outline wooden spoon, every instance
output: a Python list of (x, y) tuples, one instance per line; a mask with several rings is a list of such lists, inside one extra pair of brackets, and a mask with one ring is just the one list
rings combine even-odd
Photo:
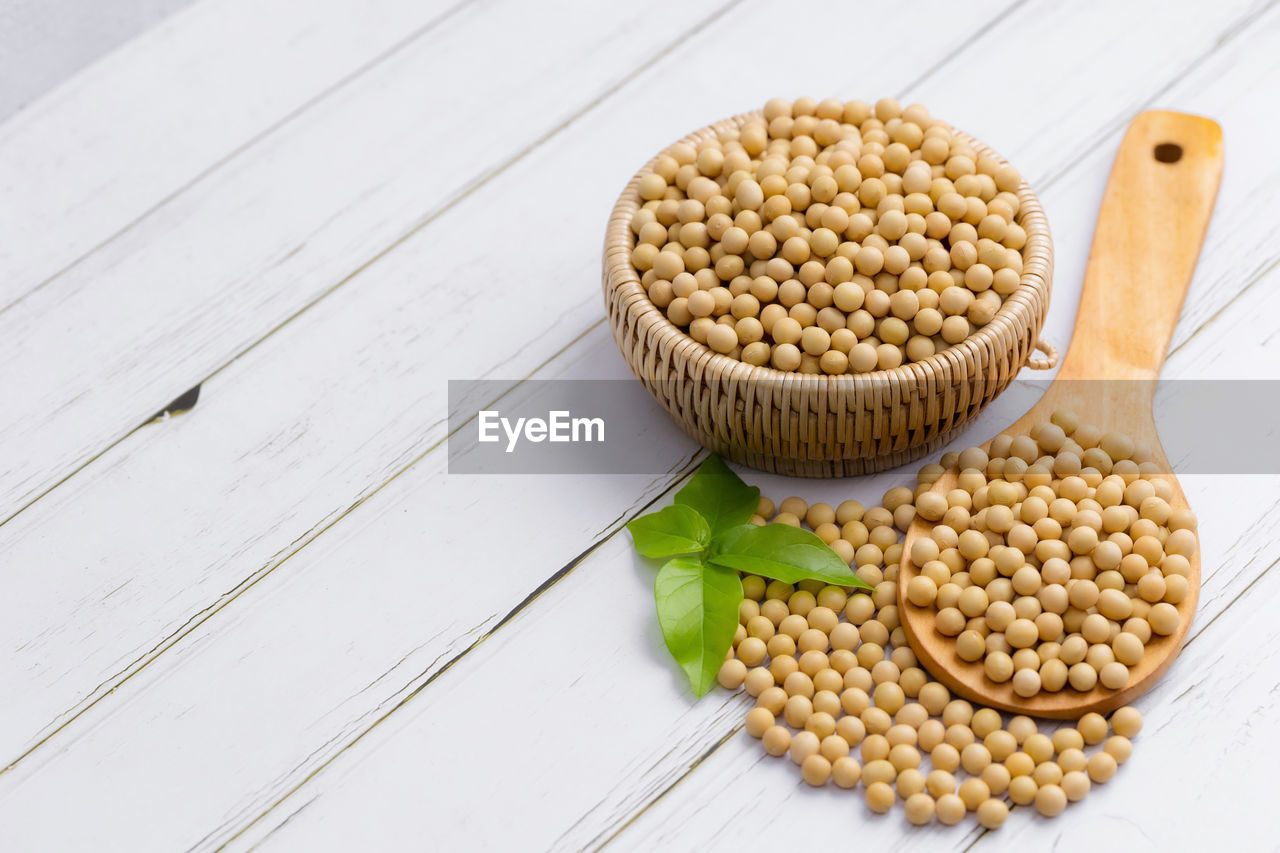
[[(1163, 472), (1171, 470), (1154, 428), (1152, 401), (1157, 378), (1191, 278), (1216, 197), (1223, 164), (1221, 129), (1213, 120), (1175, 112), (1153, 111), (1140, 114), (1128, 129), (1117, 154), (1101, 206), (1089, 259), (1073, 339), (1057, 376), (1041, 400), (1006, 430), (1010, 435), (1026, 434), (1058, 409), (1071, 409), (1086, 423), (1148, 441)], [(1167, 669), (1182, 648), (1195, 608), (1200, 587), (1200, 557), (1191, 558), (1190, 593), (1178, 606), (1181, 622), (1175, 634), (1151, 640), (1141, 663), (1131, 668), (1129, 682), (1118, 691), (1099, 687), (1083, 694), (1068, 686), (1056, 693), (1043, 691), (1028, 700), (1015, 695), (1010, 683), (996, 684), (985, 677), (982, 664), (963, 661), (955, 654), (955, 640), (936, 632), (936, 609), (915, 607), (905, 597), (906, 584), (917, 573), (908, 556), (915, 537), (929, 535), (932, 524), (918, 518), (908, 530), (899, 576), (899, 613), (909, 643), (923, 665), (956, 694), (991, 707), (1045, 717), (1074, 718), (1089, 712), (1119, 708), (1147, 690)], [(952, 468), (934, 484), (933, 491), (944, 493), (956, 487), (958, 471)], [(1186, 507), (1186, 498), (1172, 473), (1173, 506)]]

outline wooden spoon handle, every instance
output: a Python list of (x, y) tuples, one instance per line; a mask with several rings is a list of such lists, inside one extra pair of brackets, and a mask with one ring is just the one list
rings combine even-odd
[(1151, 111), (1140, 114), (1129, 126), (1114, 161), (1095, 228), (1074, 335), (1058, 376), (1063, 379), (1154, 379), (1159, 373), (1193, 272), (1214, 205), (1223, 166), (1222, 136), (1219, 124), (1207, 118), (1169, 111)]

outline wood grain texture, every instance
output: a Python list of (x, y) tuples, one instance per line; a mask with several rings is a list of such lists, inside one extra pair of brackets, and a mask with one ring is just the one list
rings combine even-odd
[[(580, 202), (603, 213), (633, 165), (675, 134), (666, 127), (649, 127), (618, 141), (615, 129), (637, 110), (657, 112), (669, 101), (669, 90), (725, 31), (705, 32), (648, 74), (583, 117), (556, 145), (541, 146), (497, 181), (487, 182), (360, 277), (357, 287), (345, 288), (205, 384), (200, 404), (191, 414), (141, 430), (75, 482), (0, 528), (0, 554), (24, 571), (25, 604), (0, 624), (13, 655), (2, 663), (15, 678), (31, 679), (32, 689), (22, 700), (0, 705), (6, 762), (26, 752), (151, 660), (441, 442), (446, 434), (444, 376), (495, 376), (518, 380), (601, 320), (597, 290), (599, 219), (578, 216), (559, 223), (554, 242), (535, 230), (512, 233), (502, 253), (492, 252), (492, 211), (504, 208), (514, 219), (535, 220), (572, 169), (590, 176)], [(480, 255), (493, 281), (525, 281), (505, 293), (502, 313), (449, 284), (465, 278)], [(60, 532), (82, 513), (110, 520), (70, 536)], [(730, 32), (746, 36), (760, 21), (741, 15)], [(85, 624), (97, 625), (98, 638), (85, 648)], [(480, 481), (468, 501), (480, 501), (488, 486)], [(534, 580), (512, 591), (516, 599), (538, 583)], [(691, 117), (702, 108), (693, 101), (681, 108)], [(468, 345), (479, 336), (489, 344), (478, 350)], [(938, 31), (955, 40), (962, 33), (943, 27)], [(689, 454), (681, 446), (671, 462)], [(430, 470), (445, 470), (442, 458)]]
[[(511, 522), (540, 536), (514, 560), (482, 565), (486, 587), (442, 596), (468, 530), (491, 532), (528, 503), (443, 474), (438, 451), (405, 468), (440, 439), (443, 395), (431, 376), (506, 372), (548, 359), (597, 320), (594, 267), (599, 225), (573, 215), (552, 221), (558, 240), (529, 240), (491, 258), (500, 279), (527, 264), (545, 275), (524, 288), (552, 299), (517, 298), (499, 320), (452, 289), (421, 284), (452, 281), (486, 245), (474, 224), (492, 222), (492, 210), (537, 199), (561, 169), (586, 169), (601, 215), (627, 174), (654, 148), (707, 119), (706, 104), (727, 101), (725, 112), (752, 106), (769, 82), (763, 68), (750, 69), (739, 94), (724, 92), (720, 51), (761, 28), (746, 7), (642, 76), (574, 132), (574, 141), (490, 182), (448, 214), (356, 278), (360, 291), (324, 302), (213, 378), (197, 411), (135, 435), (1, 529), (6, 565), (25, 566), (33, 595), (16, 614), (45, 613), (44, 624), (11, 635), (37, 644), (13, 671), (34, 686), (14, 689), (9, 721), (42, 724), (85, 696), (109, 696), (0, 779), (5, 839), (75, 838), (127, 842), (144, 814), (155, 846), (215, 846), (310, 777), (235, 842), (239, 848), (265, 836), (286, 848), (309, 838), (323, 848), (366, 827), (387, 839), (419, 839), (436, 780), (514, 803), (513, 831), (568, 848), (627, 834), (675, 802), (664, 827), (687, 827), (685, 799), (663, 793), (703, 785), (740, 708), (687, 703), (653, 633), (647, 577), (629, 570), (625, 534), (594, 544), (667, 483), (548, 484), (536, 518)], [(1226, 50), (1247, 57), (1227, 65), (1238, 84), (1221, 116), (1235, 147), (1233, 124), (1260, 127), (1256, 101), (1274, 82), (1249, 46), (1256, 5), (1206, 9), (1193, 28), (1145, 7), (1112, 10), (1118, 30), (1089, 28), (1048, 4), (1029, 4), (991, 28), (990, 45), (1027, 32), (1019, 55), (976, 47), (948, 60), (909, 91), (931, 104), (963, 103), (990, 125), (983, 131), (1031, 175), (1059, 176), (1044, 193), (1062, 250), (1062, 222), (1090, 227), (1106, 170), (1093, 148), (1163, 80), (1203, 57), (1226, 32)], [(1212, 500), (1240, 527), (1203, 527), (1202, 540), (1222, 561), (1207, 568), (1200, 626), (1241, 594), (1274, 555), (1266, 522), (1276, 510), (1267, 490), (1196, 493), (1192, 502)], [(1079, 105), (1076, 131), (1064, 139), (1056, 110), (1037, 127), (993, 103), (964, 101), (977, 59), (994, 74), (1011, 61), (1031, 70), (1008, 81), (1033, 93), (1058, 74), (1073, 80), (1063, 104), (1101, 82)], [(890, 90), (919, 71), (912, 56), (849, 71), (847, 56), (829, 56), (830, 77), (850, 92)], [(693, 833), (674, 835), (676, 847), (715, 831), (719, 805), (760, 821), (778, 816), (778, 796), (752, 804), (711, 784)], [(1224, 279), (1205, 304), (1228, 305), (1236, 290), (1228, 272), (1257, 265), (1270, 249), (1264, 234), (1235, 253), (1207, 251), (1205, 263)], [(456, 845), (514, 837), (445, 790)], [(1257, 155), (1251, 179), (1223, 185), (1231, 216), (1265, 216), (1270, 199), (1252, 197), (1272, 158)], [(528, 664), (571, 631), (576, 619), (605, 639), (596, 655), (580, 649), (545, 672)], [(755, 843), (827, 800), (806, 791), (787, 803), (786, 821), (740, 824)], [(442, 309), (462, 307), (451, 346), (434, 347), (422, 330)], [(1172, 99), (1210, 98), (1218, 78), (1190, 75), (1163, 95)], [(475, 330), (520, 332), (483, 358), (461, 343)], [(835, 842), (870, 831), (854, 806), (855, 822), (826, 820), (818, 828)], [(495, 668), (538, 698), (527, 726)], [(481, 746), (456, 765), (476, 774), (446, 777), (432, 759), (461, 755), (450, 741)], [(1170, 362), (1195, 363), (1205, 339), (1196, 335)], [(1073, 287), (1060, 285), (1058, 311), (1069, 329)], [(883, 820), (886, 844), (920, 837)], [(577, 779), (561, 807), (542, 789)], [(1132, 76), (1098, 60), (1125, 54)], [(1204, 726), (1201, 716), (1171, 729), (1181, 737)], [(219, 304), (209, 327), (241, 314)], [(858, 484), (872, 500), (884, 487), (873, 480)], [(671, 100), (677, 84), (695, 92), (688, 102)], [(402, 777), (383, 761), (403, 751)], [(143, 416), (184, 388), (166, 389)], [(91, 819), (68, 822), (67, 802)], [(1086, 231), (1073, 244), (1083, 268)], [(162, 355), (180, 347), (157, 333)], [(1204, 749), (1226, 748), (1215, 729)], [(129, 369), (113, 389), (140, 381)], [(735, 768), (739, 786), (760, 778)], [(1030, 40), (1056, 28), (1063, 40)], [(624, 740), (612, 719), (627, 713)], [(793, 95), (813, 87), (797, 75)], [(423, 565), (435, 546), (446, 558)], [(964, 37), (968, 18), (948, 31)]]
[[(477, 3), (464, 6), (431, 30), (431, 38), (411, 44), (164, 204), (152, 215), (0, 316), (0, 395), (13, 404), (0, 410), (0, 441), (7, 450), (5, 477), (0, 482), (0, 523), (131, 431), (172, 398), (205, 379), (343, 283), (512, 162), (563, 131), (584, 110), (663, 55), (674, 34), (663, 22), (678, 9), (689, 18), (685, 33), (732, 0), (697, 0), (693, 5), (667, 0), (653, 8), (617, 5), (604, 14), (585, 0), (568, 0), (543, 8), (527, 4)], [(436, 269), (456, 256), (445, 254), (418, 272), (440, 283)], [(596, 69), (588, 76), (575, 71), (580, 64)]]
[(135, 224), (163, 202), (334, 90), (440, 20), (451, 5), (443, 0), (421, 3), (404, 0), (324, 0), (308, 3), (304, 18), (292, 0), (203, 0), (173, 16), (100, 60), (0, 126), (0, 256), (0, 311)]
[[(566, 260), (564, 245), (528, 230), (506, 242), (511, 253), (492, 257), (486, 268), (496, 281), (516, 281), (532, 267), (541, 271), (531, 285), (506, 293), (506, 325), (479, 356), (467, 344), (493, 332), (491, 306), (478, 300), (441, 304), (467, 295), (452, 282), (469, 280), (473, 259), (492, 251), (492, 211), (502, 208), (533, 219), (556, 192), (566, 168), (611, 168), (606, 141), (628, 109), (619, 103), (587, 129), (533, 153), (512, 176), (526, 191), (514, 200), (504, 182), (488, 182), (449, 213), (453, 228), (426, 228), (390, 259), (366, 273), (370, 288), (337, 293), (296, 332), (287, 329), (280, 352), (298, 355), (249, 357), (203, 385), (201, 401), (192, 413), (138, 430), (121, 451), (100, 459), (97, 475), (53, 494), (49, 510), (19, 516), (0, 528), (0, 555), (25, 567), (26, 600), (10, 599), (6, 609), (4, 647), (14, 649), (1, 665), (34, 680), (33, 695), (0, 703), (0, 752), (6, 765), (56, 730), (86, 704), (102, 697), (200, 621), (316, 536), (446, 437), (446, 377), (491, 373), (521, 379), (599, 319), (594, 290), (585, 295), (559, 286), (566, 274), (591, 281), (595, 259), (590, 250)], [(559, 229), (572, 245), (593, 246), (599, 222), (583, 216)], [(103, 522), (70, 537), (53, 530), (77, 516), (77, 503)], [(614, 188), (601, 181), (598, 198), (605, 209)], [(68, 677), (65, 660), (94, 673)], [(641, 30), (629, 34), (637, 51), (644, 45)], [(647, 30), (655, 42), (670, 35), (665, 29)], [(600, 18), (603, 32), (619, 22)], [(317, 358), (301, 354), (314, 342)], [(581, 531), (565, 534), (577, 546)], [(423, 286), (424, 270), (431, 270), (430, 286)], [(514, 333), (533, 328), (537, 337)]]
[[(498, 630), (533, 602), (540, 603), (559, 578), (545, 576), (550, 565), (569, 575), (585, 558), (581, 551), (607, 538), (692, 468), (697, 447), (681, 445), (676, 427), (656, 418), (635, 423), (626, 439), (635, 452), (655, 459), (653, 475), (588, 477), (571, 493), (562, 493), (563, 476), (524, 476), (519, 490), (498, 489), (492, 477), (458, 478), (433, 465), (396, 478), (329, 534), (283, 560), (278, 569), (257, 579), (244, 602), (237, 601), (222, 619), (200, 626), (161, 659), (174, 665), (145, 667), (128, 684), (131, 695), (176, 697), (182, 711), (166, 702), (141, 713), (148, 723), (123, 753), (114, 736), (98, 740), (98, 721), (64, 732), (74, 749), (41, 750), (0, 777), (0, 849), (89, 845), (107, 824), (119, 827), (115, 837), (128, 840), (141, 803), (175, 802), (148, 821), (153, 849), (212, 849), (227, 840), (377, 723), (476, 648), (502, 648)], [(566, 354), (545, 377), (598, 374), (597, 365), (613, 344), (600, 329), (589, 342)], [(49, 798), (46, 786), (73, 769), (65, 761), (94, 767), (61, 800)], [(69, 799), (94, 818), (57, 826), (46, 809), (63, 808)], [(193, 798), (172, 783), (199, 766), (201, 796)], [(442, 581), (441, 570), (461, 567), (476, 583), (461, 589)], [(665, 668), (655, 666), (650, 675), (678, 695), (685, 684)], [(542, 512), (529, 506), (526, 495), (557, 495), (555, 506)], [(102, 776), (130, 775), (130, 785), (101, 791)], [(548, 666), (512, 665), (530, 679), (544, 679)], [(201, 731), (238, 732), (235, 743), (199, 737)], [(255, 641), (252, 649), (222, 641), (227, 630)], [(607, 563), (598, 563), (619, 594), (630, 594)], [(608, 623), (616, 612), (602, 608), (595, 617)], [(218, 457), (195, 477), (227, 464)], [(380, 538), (383, 546), (371, 551), (368, 536)], [(235, 678), (207, 677), (214, 670)], [(671, 470), (655, 467), (669, 457)], [(287, 675), (276, 670), (287, 659)]]
[[(1223, 166), (1222, 129), (1210, 119), (1165, 111), (1150, 111), (1137, 116), (1122, 140), (1113, 165), (1096, 226), (1071, 345), (1055, 379), (1039, 402), (1003, 432), (1018, 436), (1047, 421), (1055, 410), (1068, 408), (1106, 431), (1124, 432), (1150, 444), (1155, 462), (1165, 471), (1171, 471), (1154, 425), (1152, 406), (1155, 382), (1193, 274), (1218, 192)], [(982, 662), (967, 662), (957, 654), (955, 640), (937, 631), (935, 606), (918, 607), (906, 598), (907, 585), (918, 573), (909, 556), (912, 541), (929, 534), (933, 524), (918, 518), (907, 533), (899, 577), (899, 612), (911, 646), (930, 673), (964, 698), (1001, 709), (1053, 718), (1074, 718), (1090, 711), (1107, 711), (1128, 704), (1156, 683), (1178, 654), (1194, 615), (1199, 590), (1201, 553), (1190, 557), (1189, 594), (1177, 605), (1181, 619), (1178, 629), (1168, 636), (1154, 637), (1123, 687), (1115, 691), (1099, 685), (1088, 691), (1042, 691), (1027, 699), (1016, 694), (1010, 681), (998, 684), (986, 677)], [(953, 467), (939, 478), (931, 490), (942, 495), (957, 487), (958, 470)], [(1175, 508), (1188, 506), (1176, 477), (1169, 475)]]

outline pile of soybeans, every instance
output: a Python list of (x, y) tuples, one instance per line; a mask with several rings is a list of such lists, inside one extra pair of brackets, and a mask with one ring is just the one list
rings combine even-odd
[[(1189, 511), (1169, 506), (1171, 492), (1150, 461), (1150, 449), (1120, 434), (1105, 434), (1067, 412), (1057, 412), (1028, 436), (999, 436), (988, 452), (973, 447), (920, 470), (916, 489), (892, 488), (873, 509), (849, 499), (836, 507), (791, 496), (777, 505), (763, 497), (752, 523), (807, 525), (875, 588), (871, 593), (804, 580), (795, 586), (746, 574), (739, 628), (718, 679), (726, 689), (744, 688), (757, 700), (744, 725), (770, 755), (791, 757), (809, 784), (863, 789), (869, 809), (882, 814), (901, 801), (909, 822), (957, 824), (971, 811), (987, 829), (1002, 826), (1012, 805), (1033, 805), (1044, 816), (1055, 816), (1112, 776), (1129, 757), (1143, 718), (1133, 707), (1123, 707), (1107, 718), (1092, 712), (1048, 735), (1024, 714), (1009, 718), (954, 697), (919, 666), (901, 626), (896, 594), (903, 533), (916, 516), (935, 523), (933, 537), (914, 541), (911, 557), (932, 587), (907, 591), (914, 603), (939, 607), (939, 624), (966, 660), (984, 659), (992, 681), (1013, 680), (1019, 696), (1049, 690), (1118, 687), (1152, 635), (1171, 633), (1178, 625), (1175, 604), (1186, 592), (1187, 558), (1195, 551), (1195, 518)], [(943, 496), (929, 490), (946, 467), (960, 467), (960, 486)]]
[(973, 146), (917, 103), (904, 108), (890, 97), (875, 102), (803, 99), (770, 99), (759, 118), (697, 142), (670, 145), (637, 185), (642, 205), (633, 218), (633, 264), (650, 299), (671, 322), (714, 351), (753, 365), (806, 373), (862, 373), (919, 361), (963, 340), (992, 320), (1005, 298), (1019, 288), (1027, 239), (1019, 214), (1021, 177), (1014, 168), (990, 156), (979, 156)]
[(1188, 509), (1172, 507), (1173, 487), (1151, 458), (1151, 449), (1122, 433), (1104, 433), (1067, 412), (1057, 412), (1028, 436), (998, 436), (988, 451), (968, 448), (954, 462), (961, 471), (955, 488), (944, 495), (935, 490), (915, 498), (916, 513), (933, 524), (931, 535), (913, 540), (909, 560), (918, 572), (906, 583), (906, 597), (911, 606), (936, 610), (937, 631), (954, 639), (958, 658), (983, 665), (986, 678), (995, 683), (1010, 683), (1015, 694), (1028, 699), (1043, 691), (1121, 689), (1144, 658), (1148, 642), (1177, 632), (1181, 619), (1177, 606), (1188, 597), (1191, 560), (1197, 550), (1196, 518)]

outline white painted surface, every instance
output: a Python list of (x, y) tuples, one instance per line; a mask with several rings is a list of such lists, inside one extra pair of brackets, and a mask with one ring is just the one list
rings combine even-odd
[(124, 0), (107, 4), (81, 0), (3, 0), (0, 4), (0, 120), (5, 119), (114, 48), (152, 27), (165, 17), (190, 4), (193, 0)]
[[(149, 213), (225, 163), (258, 146), (325, 97), (441, 24), (452, 5), (441, 0), (319, 0), (301, 5), (295, 0), (210, 0), (187, 8), (71, 79), (0, 126), (0, 271), (0, 311), (62, 274), (98, 249), (143, 223)], [(172, 268), (165, 283), (177, 287), (187, 276)], [(204, 259), (200, 253), (186, 256), (186, 263)]]
[[(653, 476), (524, 477), (517, 483), (447, 474), (445, 378), (626, 375), (600, 314), (599, 232), (617, 189), (652, 150), (691, 128), (779, 93), (897, 94), (924, 102), (1014, 159), (1040, 192), (1054, 230), (1058, 262), (1047, 336), (1066, 344), (1098, 201), (1114, 147), (1130, 115), (1151, 105), (1203, 112), (1223, 123), (1229, 159), (1216, 215), (1165, 376), (1277, 378), (1278, 167), (1271, 147), (1280, 119), (1262, 107), (1280, 83), (1280, 9), (1242, 0), (1170, 13), (1168, 4), (911, 4), (892, 13), (913, 49), (877, 39), (808, 56), (816, 68), (741, 62), (742, 47), (778, 25), (778, 7), (764, 2), (548, 5), (476, 0), (435, 21), (420, 4), (386, 4), (385, 19), (360, 17), (361, 4), (308, 4), (315, 14), (230, 0), (202, 0), (0, 126), (0, 151), (61, 152), (46, 223), (10, 244), (28, 284), (73, 264), (0, 315), (0, 557), (11, 586), (0, 611), (0, 849), (357, 849), (516, 849), (760, 847), (796, 836), (883, 849), (965, 849), (979, 834), (971, 827), (911, 831), (899, 818), (874, 819), (847, 792), (804, 790), (792, 765), (766, 760), (739, 728), (743, 699), (717, 692), (695, 704), (666, 658), (652, 618), (650, 569), (633, 558), (621, 524), (679, 483), (698, 452), (636, 388), (639, 414), (629, 426)], [(1184, 486), (1203, 518), (1205, 585), (1193, 643), (1159, 688), (1141, 701), (1150, 726), (1117, 779), (1055, 824), (1019, 812), (977, 846), (1077, 849), (1120, 831), (1155, 850), (1208, 846), (1206, 812), (1222, 816), (1237, 850), (1257, 847), (1265, 753), (1275, 754), (1277, 655), (1266, 608), (1275, 588), (1278, 477), (1190, 478)], [(770, 494), (873, 500), (908, 471), (840, 483), (747, 474)], [(140, 150), (69, 131), (109, 116), (126, 128), (163, 120), (187, 143)], [(243, 35), (263, 47), (296, 51), (288, 80), (265, 90), (225, 47)], [(99, 94), (145, 78), (162, 102), (217, 106), (205, 126), (133, 98), (104, 102)], [(194, 412), (136, 430), (165, 401), (204, 380)], [(1024, 402), (1006, 395), (970, 431), (977, 439), (1017, 416)], [(796, 13), (848, 31), (854, 15), (816, 2)], [(1, 209), (23, 227), (12, 203), (41, 184), (15, 170)], [(101, 191), (91, 217), (74, 200)], [(183, 95), (180, 81), (220, 81)]]

